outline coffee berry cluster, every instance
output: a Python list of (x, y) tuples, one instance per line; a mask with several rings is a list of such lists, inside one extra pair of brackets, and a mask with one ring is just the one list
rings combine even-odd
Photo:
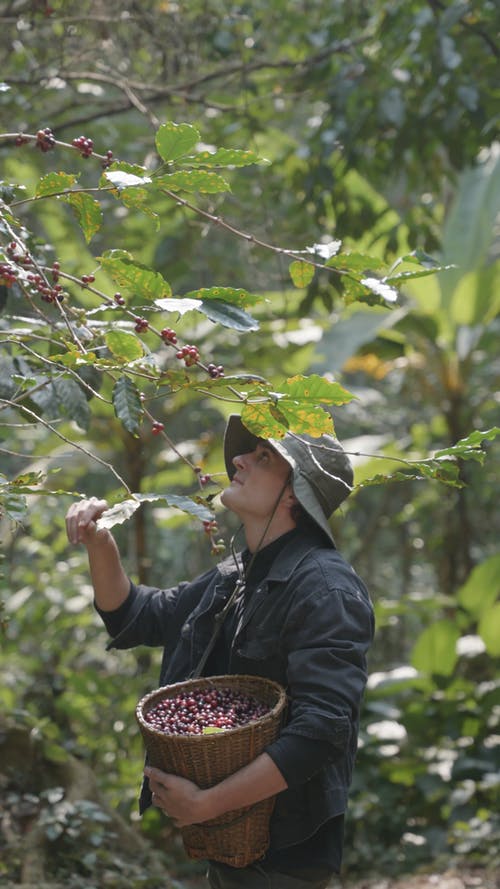
[(144, 716), (146, 722), (155, 729), (166, 734), (185, 735), (202, 735), (211, 729), (226, 730), (243, 726), (264, 716), (269, 712), (269, 708), (252, 695), (247, 695), (226, 687), (209, 688), (192, 691), (183, 691), (171, 698), (167, 698), (154, 705)]

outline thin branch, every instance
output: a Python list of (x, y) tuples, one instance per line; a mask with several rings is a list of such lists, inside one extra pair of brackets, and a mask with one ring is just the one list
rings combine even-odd
[(78, 443), (69, 439), (60, 432), (50, 423), (22, 404), (16, 404), (7, 399), (0, 399), (0, 403), (10, 406), (17, 410), (20, 410), (36, 422), (42, 425), (72, 448), (79, 450), (91, 459), (103, 466), (114, 475), (117, 480), (125, 489), (130, 496), (133, 496), (131, 490), (125, 481), (119, 474), (112, 464), (106, 461), (94, 454)]

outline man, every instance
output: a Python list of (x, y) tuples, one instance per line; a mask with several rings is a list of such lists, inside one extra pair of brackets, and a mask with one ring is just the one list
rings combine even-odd
[[(353, 474), (349, 460), (336, 439), (328, 435), (317, 438), (287, 434), (284, 439), (264, 441), (251, 434), (236, 415), (229, 418), (224, 441), (225, 461), (230, 483), (221, 496), (222, 503), (241, 519), (247, 546), (243, 553), (229, 558), (196, 579), (165, 590), (135, 585), (126, 577), (112, 534), (95, 526), (108, 504), (94, 498), (74, 504), (67, 513), (68, 540), (87, 545), (96, 606), (112, 638), (110, 647), (127, 648), (142, 644), (164, 646), (160, 685), (181, 681), (201, 670), (203, 675), (238, 673), (266, 676), (286, 686), (289, 699), (288, 721), (279, 738), (247, 766), (212, 788), (203, 790), (186, 779), (146, 767), (140, 811), (152, 803), (170, 815), (178, 827), (205, 821), (276, 794), (276, 802), (270, 824), (271, 844), (263, 859), (241, 870), (210, 861), (207, 880), (213, 889), (323, 889), (340, 869), (343, 840), (343, 823), (357, 743), (360, 704), (367, 678), (366, 656), (374, 631), (373, 612), (365, 586), (337, 551), (327, 519), (352, 491)], [(215, 639), (213, 631), (215, 620), (237, 586), (238, 593)]]

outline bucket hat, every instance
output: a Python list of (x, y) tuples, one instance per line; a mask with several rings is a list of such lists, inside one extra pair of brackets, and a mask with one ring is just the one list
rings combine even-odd
[(228, 420), (224, 438), (224, 456), (227, 474), (231, 481), (236, 471), (233, 461), (234, 457), (253, 451), (258, 443), (265, 440), (287, 461), (291, 468), (291, 482), (294, 494), (300, 504), (309, 517), (324, 531), (332, 543), (334, 542), (328, 519), (352, 491), (353, 481), (353, 470), (349, 459), (339, 442), (334, 436), (326, 434), (316, 438), (304, 434), (298, 435), (288, 433), (281, 439), (263, 439), (250, 432), (244, 425), (239, 415), (231, 415)]

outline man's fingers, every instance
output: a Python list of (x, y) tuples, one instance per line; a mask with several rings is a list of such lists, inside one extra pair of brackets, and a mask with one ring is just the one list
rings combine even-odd
[(71, 505), (66, 516), (66, 528), (68, 538), (71, 544), (85, 543), (89, 542), (98, 533), (95, 524), (97, 520), (109, 507), (107, 501), (92, 497), (91, 499), (79, 501)]

